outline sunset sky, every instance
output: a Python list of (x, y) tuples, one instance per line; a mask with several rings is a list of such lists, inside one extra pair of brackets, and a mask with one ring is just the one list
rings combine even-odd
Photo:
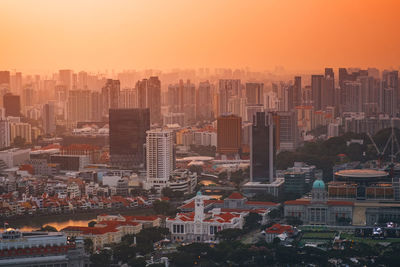
[(289, 70), (315, 70), (327, 66), (400, 68), (400, 1), (394, 0), (252, 0), (92, 0), (0, 0), (0, 69), (31, 71), (70, 68), (75, 70), (134, 69), (154, 68), (165, 69), (195, 67), (217, 67), (250, 68), (256, 70), (272, 69), (276, 66), (282, 66)]

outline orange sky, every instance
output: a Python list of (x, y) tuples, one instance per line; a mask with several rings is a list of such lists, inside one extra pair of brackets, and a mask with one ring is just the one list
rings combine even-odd
[(15, 69), (25, 71), (71, 68), (77, 70), (133, 69), (156, 68), (162, 69), (194, 67), (219, 67), (250, 68), (256, 70), (272, 69), (278, 65), (290, 70), (314, 70), (329, 66), (351, 66), (388, 68), (400, 66), (400, 1), (394, 0), (226, 0), (0, 0), (0, 69)]

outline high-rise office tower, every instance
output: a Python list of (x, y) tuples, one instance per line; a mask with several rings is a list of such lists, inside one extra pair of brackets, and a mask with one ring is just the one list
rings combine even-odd
[(222, 79), (220, 80), (219, 81), (219, 85), (218, 89), (219, 93), (219, 114), (217, 115), (222, 115), (228, 112), (228, 101), (230, 97), (235, 96), (241, 97), (241, 83), (239, 79)]
[(335, 85), (334, 72), (332, 68), (325, 68), (325, 72), (323, 89), (322, 96), (322, 108), (324, 109), (328, 106), (334, 106), (335, 104)]
[(264, 84), (262, 83), (246, 83), (246, 88), (245, 86), (246, 92), (247, 104), (250, 105), (259, 104), (263, 104), (263, 98)]
[(12, 92), (18, 95), (22, 94), (21, 93), (22, 87), (22, 73), (20, 72), (16, 72), (14, 76), (13, 74), (10, 78), (10, 88)]
[(395, 99), (393, 105), (394, 105), (396, 110), (395, 113), (397, 113), (398, 105), (399, 102), (400, 104), (400, 98), (398, 76), (398, 71), (388, 71), (384, 70), (382, 74), (382, 83), (383, 89), (393, 89)]
[(53, 102), (49, 102), (43, 106), (42, 113), (42, 123), (43, 129), (45, 134), (51, 134), (55, 133), (56, 128), (55, 103)]
[(322, 75), (312, 75), (311, 80), (312, 99), (314, 108), (316, 110), (320, 110), (323, 108), (322, 104), (323, 90), (324, 80), (324, 76)]
[(74, 127), (76, 123), (82, 121), (82, 122), (86, 121), (90, 121), (91, 116), (90, 99), (90, 90), (71, 90), (69, 93), (67, 105), (67, 120), (70, 126)]
[(188, 80), (185, 84), (182, 79), (178, 84), (168, 86), (167, 100), (170, 112), (177, 113), (184, 113), (185, 117), (186, 123), (189, 121), (193, 122), (195, 120), (196, 112), (196, 94), (195, 85)]
[(103, 111), (103, 116), (107, 116), (109, 113), (109, 109), (115, 109), (119, 108), (120, 94), (120, 84), (119, 80), (106, 79), (108, 80), (102, 89), (102, 99), (103, 105), (102, 103)]
[(10, 72), (8, 71), (0, 71), (0, 85), (10, 85)]
[(21, 111), (20, 96), (11, 94), (12, 93), (8, 93), (3, 96), (3, 103), (5, 110), (5, 116), (13, 116), (17, 117), (21, 116)]
[(302, 100), (302, 91), (301, 78), (300, 76), (296, 76), (294, 77), (293, 94), (293, 105), (294, 107), (302, 105), (303, 101)]
[(91, 107), (90, 114), (90, 120), (93, 121), (102, 121), (103, 117), (103, 113), (102, 104), (103, 104), (101, 92), (94, 91), (90, 93), (90, 109)]
[(197, 120), (206, 119), (212, 119), (213, 117), (212, 104), (212, 94), (211, 85), (208, 80), (204, 82), (200, 82), (196, 94), (196, 114)]
[(344, 81), (342, 89), (343, 97), (343, 102), (341, 102), (341, 107), (342, 111), (347, 112), (361, 112), (362, 110), (362, 100), (361, 83), (356, 81)]
[(157, 76), (153, 76), (148, 79), (144, 79), (136, 83), (137, 96), (138, 100), (138, 108), (150, 108), (150, 123), (161, 123), (161, 83)]
[(8, 121), (3, 119), (4, 118), (0, 118), (0, 149), (11, 146), (10, 145), (10, 126)]
[(271, 183), (274, 181), (275, 173), (275, 162), (276, 152), (275, 137), (275, 133), (272, 114), (270, 114), (263, 112), (258, 112), (254, 117), (252, 129), (251, 148), (251, 161), (250, 178), (252, 182), (262, 182)]
[(150, 112), (148, 108), (140, 109), (142, 108), (136, 108), (134, 109), (110, 109), (109, 119), (110, 131), (109, 135), (110, 141), (110, 159), (111, 165), (126, 169), (139, 168), (144, 166), (144, 146), (146, 142), (146, 133), (150, 128)]
[(187, 122), (195, 122), (196, 114), (196, 92), (195, 85), (188, 80), (187, 80), (186, 84), (183, 85), (184, 89), (183, 96), (183, 113), (185, 113), (185, 119)]
[(27, 107), (32, 107), (35, 103), (35, 97), (36, 95), (32, 84), (27, 86), (22, 90), (22, 109), (25, 110), (26, 110)]
[(152, 187), (159, 191), (166, 186), (170, 176), (174, 170), (173, 137), (173, 132), (169, 130), (156, 129), (147, 131), (146, 142), (146, 159), (147, 181), (147, 186), (151, 188)]
[(217, 152), (221, 154), (239, 154), (241, 147), (241, 125), (242, 121), (241, 117), (234, 115), (223, 115), (217, 118)]
[(296, 149), (298, 145), (299, 137), (296, 112), (294, 111), (280, 111), (273, 113), (274, 124), (275, 128), (275, 143), (277, 151), (294, 150)]
[(174, 113), (180, 113), (182, 109), (181, 106), (183, 101), (180, 99), (183, 99), (182, 95), (183, 93), (180, 87), (180, 84), (171, 84), (168, 86), (167, 97), (167, 104), (169, 108), (169, 112)]
[(121, 90), (120, 95), (120, 105), (119, 103), (120, 108), (136, 108), (137, 100), (137, 94), (136, 90), (130, 89), (132, 88), (129, 88)]
[(77, 82), (78, 86), (77, 87), (78, 89), (82, 89), (83, 90), (88, 89), (88, 76), (87, 72), (83, 71), (82, 71), (78, 73), (77, 80), (78, 80)]
[(61, 84), (61, 85), (65, 86), (65, 87), (67, 91), (72, 90), (72, 86), (73, 82), (72, 81), (72, 77), (73, 71), (71, 70), (59, 70), (59, 81)]

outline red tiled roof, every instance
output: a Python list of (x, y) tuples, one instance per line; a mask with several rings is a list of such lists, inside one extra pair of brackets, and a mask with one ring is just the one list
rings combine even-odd
[(289, 225), (288, 225), (275, 224), (268, 228), (267, 228), (265, 232), (268, 234), (281, 234), (285, 232), (289, 233), (293, 233), (293, 227)]
[(299, 199), (297, 200), (285, 201), (284, 204), (287, 205), (308, 205), (310, 204), (310, 200)]
[[(193, 209), (195, 208), (194, 201), (195, 200), (193, 200), (189, 202), (179, 207), (179, 208), (184, 209)], [(223, 200), (217, 200), (212, 199), (208, 200), (204, 200), (204, 206), (206, 207), (215, 203), (223, 203)]]
[(160, 218), (157, 216), (123, 216), (126, 220), (135, 221), (135, 220), (138, 221), (154, 221)]
[(242, 199), (244, 198), (243, 195), (238, 192), (234, 192), (226, 199)]
[(329, 205), (342, 206), (353, 206), (354, 204), (353, 202), (349, 201), (341, 201), (329, 200), (331, 201), (327, 201), (328, 206)]
[(251, 205), (255, 205), (270, 206), (277, 206), (280, 204), (272, 202), (256, 201), (246, 201), (245, 205), (246, 204)]

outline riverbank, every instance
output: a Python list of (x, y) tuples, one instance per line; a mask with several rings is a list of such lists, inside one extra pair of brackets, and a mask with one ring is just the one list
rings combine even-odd
[(6, 221), (10, 227), (17, 228), (26, 229), (26, 230), (30, 229), (34, 230), (39, 228), (44, 225), (50, 225), (58, 229), (58, 227), (64, 227), (75, 224), (74, 222), (81, 226), (92, 220), (96, 219), (97, 215), (104, 214), (110, 214), (133, 215), (154, 215), (155, 213), (152, 208), (134, 208), (136, 209), (104, 210), (91, 210), (79, 211), (74, 213), (62, 214), (58, 214), (28, 215), (15, 217), (3, 218), (0, 219), (0, 228)]

